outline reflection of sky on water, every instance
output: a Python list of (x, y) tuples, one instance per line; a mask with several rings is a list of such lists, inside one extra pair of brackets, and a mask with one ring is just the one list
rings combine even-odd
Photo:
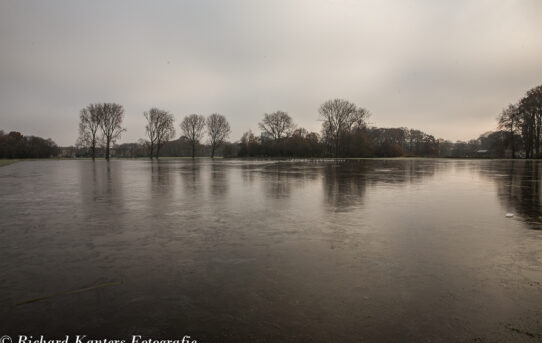
[[(540, 227), (539, 163), (527, 161), (399, 160), (306, 161), (229, 160), (97, 161), (25, 161), (0, 169), (0, 213), (2, 217), (0, 269), (0, 290), (8, 303), (112, 281), (123, 281), (121, 286), (55, 298), (12, 309), (6, 307), (0, 310), (0, 331), (13, 332), (24, 325), (30, 333), (66, 334), (71, 331), (117, 335), (139, 333), (166, 337), (191, 332), (202, 341), (236, 341), (266, 337), (278, 341), (353, 341), (364, 338), (370, 341), (472, 340), (482, 336), (490, 340), (514, 341), (526, 337), (511, 328), (534, 333), (541, 318), (542, 262), (539, 231), (525, 229)], [(503, 217), (506, 211), (517, 214), (511, 219)]]

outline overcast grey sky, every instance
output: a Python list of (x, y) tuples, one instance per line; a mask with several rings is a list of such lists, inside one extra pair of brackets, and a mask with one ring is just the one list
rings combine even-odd
[(481, 133), (495, 128), (495, 116), (509, 103), (516, 101), (529, 89), (542, 83), (542, 0), (439, 1), (435, 0), (361, 1), (347, 0), (225, 1), (40, 1), (0, 0), (0, 128), (51, 138), (61, 145), (71, 145), (77, 139), (78, 111), (89, 103), (115, 101), (125, 106), (127, 131), (120, 142), (129, 142), (145, 136), (143, 112), (154, 106), (174, 112), (178, 124), (184, 115), (192, 113), (208, 114), (218, 112), (226, 116), (232, 125), (232, 140), (237, 140), (248, 128), (258, 133), (257, 124), (265, 112), (286, 110), (298, 125), (313, 131), (320, 131), (317, 110), (321, 103), (332, 98), (344, 98), (368, 109), (372, 114), (370, 121), (375, 126), (417, 128), (439, 137), (453, 140), (475, 138)]

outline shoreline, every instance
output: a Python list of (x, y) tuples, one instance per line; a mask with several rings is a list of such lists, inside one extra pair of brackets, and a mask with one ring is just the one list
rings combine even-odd
[[(342, 158), (324, 157), (305, 157), (301, 158), (293, 157), (218, 157), (213, 158), (206, 156), (195, 157), (195, 160), (234, 160), (257, 161), (335, 161), (390, 160), (400, 161), (401, 160), (410, 160), (414, 161), (419, 160), (451, 160), (474, 161), (482, 160), (501, 161), (542, 161), (542, 159), (506, 158), (482, 158), (478, 157), (474, 158), (464, 157), (346, 157)], [(50, 158), (39, 158), (17, 159), (0, 159), (0, 168), (9, 166), (18, 162), (29, 161), (77, 161), (91, 160), (93, 159), (84, 157), (80, 158), (59, 158), (54, 157)], [(109, 160), (136, 160), (154, 162), (178, 160), (192, 160), (192, 157), (178, 157), (162, 157), (159, 159), (151, 159), (147, 157), (113, 157)], [(107, 161), (102, 157), (94, 159), (97, 161)]]
[(16, 163), (20, 161), (19, 159), (12, 159), (14, 160), (8, 159), (0, 159), (0, 167), (3, 167), (8, 166), (12, 164)]

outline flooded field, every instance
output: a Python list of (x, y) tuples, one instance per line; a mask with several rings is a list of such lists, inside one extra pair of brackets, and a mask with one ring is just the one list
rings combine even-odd
[(82, 333), (96, 339), (117, 337), (127, 339), (136, 334), (148, 338), (179, 339), (188, 334), (199, 342), (521, 342), (542, 341), (542, 242), (541, 163), (528, 161), (424, 160), (273, 161), (203, 160), (148, 160), (78, 161), (25, 161), (0, 168), (0, 335), (44, 335), (49, 339)]

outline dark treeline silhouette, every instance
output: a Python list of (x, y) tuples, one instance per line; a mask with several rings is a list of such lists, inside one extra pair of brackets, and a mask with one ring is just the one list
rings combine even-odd
[(34, 136), (23, 136), (21, 133), (13, 131), (6, 135), (4, 131), (0, 130), (0, 158), (46, 158), (53, 157), (58, 155), (58, 147), (52, 140)]
[[(351, 158), (360, 157), (402, 157), (499, 158), (520, 156), (530, 158), (540, 156), (540, 134), (542, 130), (542, 85), (529, 91), (517, 105), (511, 105), (500, 114), (498, 124), (498, 131), (484, 133), (479, 137), (466, 142), (461, 141), (453, 142), (436, 138), (432, 135), (419, 130), (402, 127), (396, 128), (381, 128), (368, 126), (369, 111), (347, 100), (335, 99), (324, 102), (317, 111), (322, 125), (320, 132), (311, 132), (295, 124), (293, 119), (287, 112), (280, 110), (264, 115), (258, 126), (261, 132), (256, 134), (249, 130), (243, 134), (238, 142), (232, 143), (226, 141), (231, 129), (225, 116), (215, 113), (207, 117), (197, 114), (186, 115), (180, 124), (182, 135), (175, 140), (174, 116), (166, 111), (154, 108), (143, 114), (147, 120), (146, 132), (147, 140), (113, 146), (113, 155), (119, 157), (137, 157), (198, 156), (251, 157), (317, 158), (326, 157)], [(81, 135), (79, 147), (88, 148), (70, 151), (76, 156), (95, 156), (96, 152), (102, 152), (107, 155), (107, 132), (100, 123), (107, 116), (107, 106), (112, 108), (114, 104), (94, 104), (81, 111)], [(114, 143), (123, 130), (120, 126), (121, 119), (109, 141)], [(202, 141), (208, 136), (208, 142)]]
[(324, 147), (319, 138), (317, 133), (310, 133), (303, 129), (296, 129), (293, 134), (279, 139), (273, 139), (264, 133), (259, 137), (255, 135), (250, 131), (244, 133), (238, 145), (238, 151), (237, 155), (240, 157), (319, 157), (324, 156)]
[(512, 104), (502, 111), (498, 118), (498, 128), (503, 131), (502, 143), (505, 148), (511, 150), (511, 157), (515, 158), (518, 152), (521, 157), (530, 158), (540, 158), (542, 153), (541, 149), (542, 117), (542, 84), (528, 91), (516, 104)]
[(250, 131), (244, 133), (239, 143), (239, 156), (292, 157), (387, 157), (410, 156), (425, 156), (438, 157), (440, 152), (439, 141), (432, 136), (418, 130), (410, 130), (406, 128), (384, 128), (368, 127), (366, 121), (370, 114), (367, 110), (343, 99), (335, 99), (328, 101), (321, 105), (319, 112), (322, 128), (321, 133), (309, 132), (303, 128), (297, 128), (292, 119), (286, 112), (278, 111), (271, 114), (265, 114), (259, 126), (263, 131), (259, 138)]
[[(206, 118), (202, 115), (192, 114), (185, 117), (180, 124), (182, 135), (179, 139), (174, 139), (175, 135), (174, 115), (165, 110), (153, 107), (147, 112), (142, 113), (146, 120), (145, 133), (148, 140), (141, 139), (136, 143), (129, 143), (114, 145), (115, 142), (125, 130), (121, 127), (124, 111), (123, 106), (113, 103), (100, 103), (89, 105), (80, 112), (79, 138), (75, 148), (66, 148), (61, 151), (65, 157), (90, 157), (94, 159), (98, 154), (103, 153), (105, 158), (109, 160), (109, 156), (134, 158), (147, 156), (153, 158), (172, 156), (210, 156), (214, 158), (216, 154), (231, 156), (237, 153), (230, 148), (231, 143), (225, 142), (230, 132), (230, 125), (224, 116), (217, 113), (212, 114)], [(202, 139), (207, 134), (209, 138), (209, 144), (202, 144)]]
[[(353, 132), (343, 137), (343, 149), (339, 156), (347, 158), (364, 157), (431, 157), (454, 158), (508, 157), (504, 144), (507, 133), (501, 131), (489, 132), (467, 142), (451, 142), (436, 138), (419, 130), (404, 128), (379, 128), (371, 127)], [(271, 140), (264, 134), (257, 136), (250, 131), (246, 132), (238, 143), (225, 142), (215, 150), (215, 156), (232, 157), (252, 157), (317, 158), (332, 157), (328, 146), (318, 133), (308, 131), (302, 128), (298, 128), (288, 137), (284, 137), (276, 142)], [(112, 156), (126, 158), (148, 157), (150, 152), (150, 143), (140, 138), (139, 142), (116, 145), (112, 148)], [(160, 157), (192, 157), (192, 144), (186, 137), (182, 136), (177, 139), (165, 142), (160, 151)], [(195, 147), (195, 157), (212, 156), (212, 148), (210, 144), (198, 143)], [(87, 149), (71, 149), (72, 157), (89, 157)], [(103, 154), (103, 148), (97, 148), (97, 154)]]
[(387, 128), (369, 127), (366, 121), (370, 114), (367, 110), (345, 100), (335, 99), (326, 102), (321, 106), (319, 112), (322, 123), (321, 133), (309, 132), (303, 128), (297, 128), (292, 119), (286, 112), (280, 111), (265, 115), (259, 126), (262, 130), (261, 135), (256, 135), (250, 131), (245, 132), (239, 141), (238, 156), (243, 157), (342, 157), (346, 158), (363, 157), (453, 157), (457, 158), (474, 157), (506, 157), (507, 153), (505, 132), (500, 131), (486, 133), (475, 139), (465, 142), (460, 141), (454, 142), (438, 139), (431, 135), (419, 130), (402, 127), (398, 128)]
[[(111, 149), (111, 156), (118, 158), (136, 158), (149, 157), (151, 152), (150, 142), (142, 139), (134, 143), (126, 143), (114, 145)], [(161, 157), (192, 157), (192, 143), (187, 140), (183, 135), (180, 138), (164, 142), (159, 151), (155, 148), (153, 154), (154, 158), (158, 152)], [(219, 147), (215, 147), (215, 156), (236, 157), (237, 153), (238, 145), (230, 142), (224, 142)], [(91, 157), (89, 148), (79, 148), (69, 147), (67, 148), (62, 148), (60, 152), (63, 157)], [(212, 144), (207, 144), (199, 143), (195, 145), (195, 157), (208, 157), (212, 155)], [(103, 155), (104, 152), (102, 147), (97, 147), (96, 150), (97, 155)]]
[(1, 158), (24, 157), (45, 157), (57, 155), (64, 157), (95, 157), (102, 154), (107, 160), (110, 156), (121, 157), (176, 157), (189, 156), (193, 158), (200, 156), (313, 158), (330, 157), (344, 158), (367, 157), (404, 157), (501, 158), (540, 158), (542, 154), (542, 85), (529, 90), (517, 104), (509, 105), (498, 117), (497, 131), (489, 132), (467, 142), (459, 141), (453, 142), (438, 138), (419, 130), (402, 127), (396, 128), (369, 127), (367, 121), (371, 113), (366, 109), (346, 100), (334, 99), (325, 102), (318, 108), (318, 119), (323, 123), (320, 132), (311, 132), (295, 124), (293, 119), (287, 112), (280, 110), (264, 115), (258, 126), (261, 132), (256, 134), (249, 130), (243, 134), (239, 141), (232, 143), (226, 141), (231, 131), (226, 117), (215, 112), (207, 117), (197, 114), (186, 115), (179, 125), (182, 135), (175, 139), (175, 116), (164, 109), (152, 108), (143, 114), (147, 122), (145, 129), (147, 140), (141, 139), (135, 143), (115, 144), (125, 130), (122, 126), (125, 111), (121, 105), (113, 103), (90, 104), (80, 112), (79, 137), (75, 147), (57, 149), (54, 142), (37, 137), (25, 137), (15, 132), (1, 136)]
[(359, 157), (384, 157), (417, 156), (440, 157), (440, 141), (429, 135), (417, 130), (410, 130), (406, 128), (391, 128), (357, 127), (347, 132), (342, 134), (339, 139), (329, 143), (326, 137), (314, 132), (309, 132), (303, 128), (297, 129), (289, 136), (276, 141), (267, 139), (264, 134), (259, 138), (249, 131), (244, 134), (239, 144), (239, 156), (255, 156), (304, 157), (344, 157), (348, 158)]
[(339, 99), (330, 100), (321, 105), (319, 113), (322, 124), (321, 133), (309, 132), (302, 128), (295, 129), (295, 124), (286, 112), (278, 111), (270, 115), (266, 114), (259, 125), (263, 132), (259, 137), (250, 131), (244, 133), (239, 143), (239, 156), (268, 157), (398, 157), (402, 156), (468, 158), (542, 158), (542, 85), (528, 91), (519, 102), (503, 110), (498, 119), (498, 130), (485, 133), (467, 142), (460, 141), (454, 142), (440, 139), (416, 129), (400, 128), (386, 128), (368, 127), (366, 121), (369, 115), (367, 110), (345, 100)]

